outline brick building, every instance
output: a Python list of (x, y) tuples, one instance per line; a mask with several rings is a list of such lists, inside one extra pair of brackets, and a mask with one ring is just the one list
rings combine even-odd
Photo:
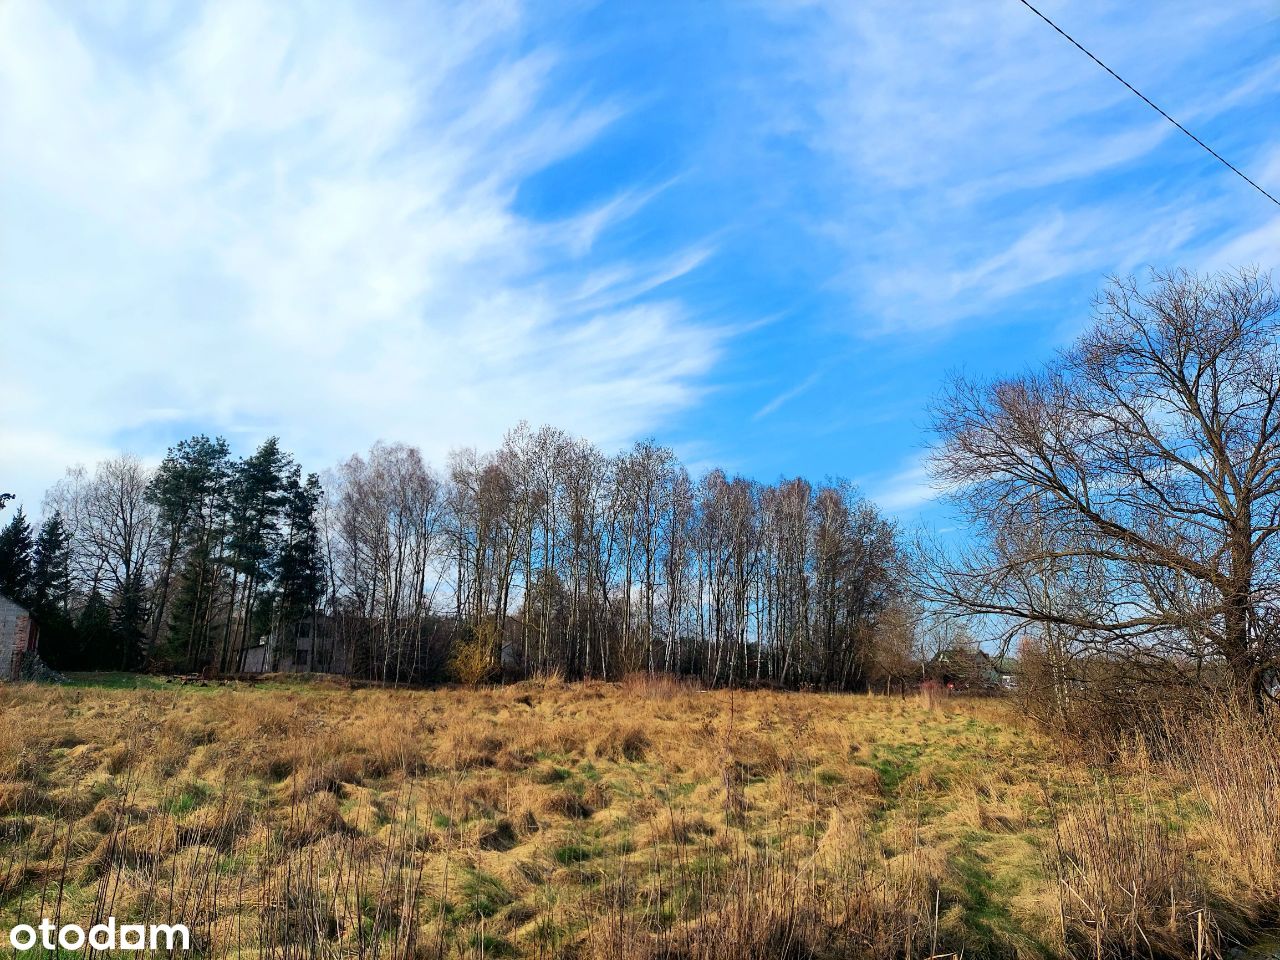
[(22, 678), (24, 659), (36, 657), (38, 637), (38, 625), (28, 610), (5, 595), (0, 594), (0, 680), (16, 680)]

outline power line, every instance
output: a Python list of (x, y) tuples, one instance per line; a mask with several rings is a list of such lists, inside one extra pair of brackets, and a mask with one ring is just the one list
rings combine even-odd
[(1025, 6), (1132, 92), (1217, 160), (1273, 203), (1280, 207), (1280, 201), (1171, 116), (1108, 66), (1027, 0), (1018, 0)]

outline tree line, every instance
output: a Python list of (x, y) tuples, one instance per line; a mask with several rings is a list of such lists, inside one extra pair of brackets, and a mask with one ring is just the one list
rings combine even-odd
[(287, 625), (321, 619), (360, 675), (389, 681), (559, 674), (571, 678), (615, 678), (637, 670), (695, 676), (708, 684), (758, 682), (848, 690), (917, 675), (930, 650), (985, 642), (1018, 650), (1023, 685), (1059, 723), (1084, 705), (1127, 717), (1141, 701), (1227, 690), (1254, 706), (1280, 698), (1280, 299), (1268, 274), (1247, 269), (1204, 276), (1181, 271), (1112, 281), (1099, 295), (1091, 324), (1050, 362), (1021, 374), (986, 381), (959, 375), (941, 393), (932, 413), (931, 476), (966, 523), (961, 536), (906, 538), (848, 483), (788, 479), (770, 485), (715, 469), (695, 479), (668, 448), (646, 440), (614, 456), (555, 428), (520, 425), (494, 451), (459, 450), (437, 471), (412, 446), (380, 443), (320, 477), (305, 475), (275, 439), (237, 459), (222, 438), (194, 437), (176, 445), (155, 471), (126, 455), (69, 475), (48, 493), (44, 522), (34, 531), (20, 510), (0, 534), (0, 590), (33, 606), (45, 627), (45, 649), (54, 665), (237, 671), (253, 643)]
[(238, 672), (252, 648), (266, 636), (290, 637), (295, 624), (322, 621), (352, 673), (399, 683), (555, 674), (571, 678), (617, 678), (636, 671), (693, 676), (708, 684), (752, 682), (851, 690), (910, 671), (902, 642), (902, 553), (897, 530), (846, 481), (817, 484), (797, 478), (770, 485), (713, 470), (695, 479), (670, 450), (647, 439), (614, 456), (556, 428), (521, 425), (494, 451), (459, 450), (437, 471), (411, 445), (379, 443), (320, 477), (304, 473), (275, 437), (238, 459), (224, 439), (196, 436), (176, 444), (154, 470), (128, 455), (71, 471), (45, 495), (45, 520), (36, 534), (20, 510), (0, 532), (0, 590), (31, 606), (43, 626), (42, 653), (54, 668)]
[(99, 463), (93, 472), (75, 466), (45, 496), (45, 519), (36, 535), (21, 508), (0, 531), (0, 591), (31, 608), (40, 625), (42, 656), (60, 669), (139, 670), (155, 665), (228, 671), (254, 632), (269, 629), (273, 617), (298, 615), (318, 604), (323, 586), (322, 558), (315, 521), (321, 492), (317, 476), (306, 476), (273, 437), (247, 458), (234, 459), (226, 440), (197, 436), (174, 445), (158, 468), (149, 470), (137, 457), (122, 455)]

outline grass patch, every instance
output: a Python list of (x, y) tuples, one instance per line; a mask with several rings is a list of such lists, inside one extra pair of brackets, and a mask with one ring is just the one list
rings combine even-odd
[(211, 794), (210, 788), (201, 782), (189, 782), (181, 785), (176, 793), (166, 799), (162, 805), (164, 810), (172, 815), (179, 816), (190, 812), (201, 806), (207, 802)]
[(461, 891), (465, 913), (483, 917), (491, 917), (512, 903), (515, 898), (499, 878), (479, 870), (469, 870), (464, 875), (461, 885)]
[(552, 854), (554, 860), (563, 866), (569, 866), (582, 863), (595, 856), (595, 852), (589, 847), (576, 843), (568, 843), (556, 847)]

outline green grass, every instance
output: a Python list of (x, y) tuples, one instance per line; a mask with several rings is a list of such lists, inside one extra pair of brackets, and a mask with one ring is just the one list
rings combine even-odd
[(176, 816), (180, 816), (191, 811), (204, 804), (212, 793), (206, 785), (196, 782), (191, 782), (182, 785), (178, 793), (169, 798), (163, 806), (167, 812)]
[(468, 913), (490, 918), (516, 899), (499, 878), (479, 870), (470, 870), (465, 873), (461, 885), (464, 909)]
[(298, 692), (313, 689), (323, 688), (325, 678), (321, 676), (256, 681), (226, 680), (193, 681), (184, 683), (161, 676), (118, 671), (64, 672), (68, 687), (88, 689), (115, 690), (151, 690), (177, 692), (204, 693), (225, 690), (229, 688)]
[(517, 956), (517, 950), (509, 941), (502, 937), (486, 934), (476, 931), (470, 939), (469, 943), (476, 956), (482, 956), (492, 958), (505, 958)]
[(77, 672), (65, 673), (69, 686), (76, 687), (115, 690), (136, 690), (175, 689), (175, 684), (167, 683), (163, 678), (154, 676), (115, 671), (103, 671), (101, 672)]
[(877, 746), (872, 765), (880, 776), (882, 789), (886, 797), (896, 797), (905, 780), (919, 769), (921, 758), (925, 751), (922, 746), (905, 744), (890, 746)]
[(564, 866), (569, 866), (584, 862), (590, 859), (595, 855), (593, 851), (587, 847), (576, 843), (568, 843), (554, 849), (553, 856), (556, 862)]
[(1032, 939), (1009, 913), (1009, 901), (1016, 891), (1008, 880), (994, 873), (985, 859), (970, 850), (952, 860), (952, 870), (957, 881), (952, 895), (957, 897), (965, 912), (965, 939), (970, 951), (980, 955), (997, 955), (1012, 942), (1033, 943)]

